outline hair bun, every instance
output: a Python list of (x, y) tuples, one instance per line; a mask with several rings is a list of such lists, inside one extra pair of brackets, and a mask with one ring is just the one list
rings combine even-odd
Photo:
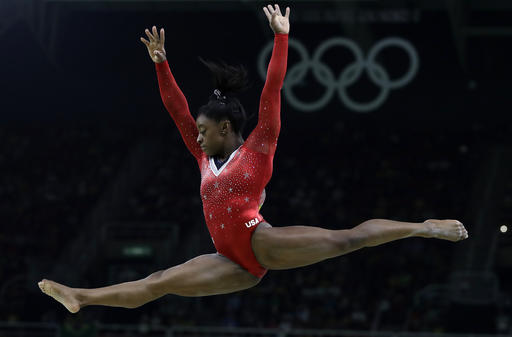
[(245, 67), (241, 65), (235, 66), (229, 65), (222, 61), (218, 63), (210, 61), (207, 61), (199, 57), (200, 62), (204, 64), (209, 69), (213, 76), (214, 92), (217, 90), (221, 93), (216, 97), (225, 97), (222, 99), (226, 99), (231, 95), (236, 94), (245, 90), (249, 87), (248, 73)]

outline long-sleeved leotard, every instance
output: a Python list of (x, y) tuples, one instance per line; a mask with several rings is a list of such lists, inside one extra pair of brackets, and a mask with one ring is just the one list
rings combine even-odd
[(156, 64), (161, 96), (164, 104), (177, 126), (187, 147), (197, 160), (201, 173), (201, 186), (200, 190), (206, 222), (211, 236), (218, 253), (237, 263), (257, 277), (262, 277), (267, 271), (257, 261), (251, 247), (251, 237), (258, 224), (264, 220), (259, 211), (259, 200), (264, 188), (271, 178), (273, 158), (280, 129), (280, 94), (286, 71), (288, 40), (288, 34), (275, 34), (273, 51), (268, 69), (267, 76), (260, 100), (258, 123), (245, 142), (231, 154), (229, 159), (218, 169), (212, 158), (203, 153), (197, 141), (198, 131), (194, 120), (190, 113), (186, 99), (177, 84), (169, 68), (167, 61)]

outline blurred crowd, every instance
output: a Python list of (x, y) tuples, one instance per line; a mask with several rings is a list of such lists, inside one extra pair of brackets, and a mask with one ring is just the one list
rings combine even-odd
[(0, 306), (4, 312), (22, 311), (25, 304), (27, 278), (33, 266), (58, 259), (66, 242), (80, 232), (90, 212), (117, 171), (125, 154), (129, 151), (131, 140), (124, 134), (111, 130), (104, 126), (86, 124), (68, 125), (36, 124), (8, 125), (0, 127), (0, 165), (1, 169), (0, 182), (0, 215), (1, 223), (0, 240), (3, 253), (0, 258), (0, 281), (2, 298)]
[[(361, 129), (337, 121), (329, 132), (318, 132), (313, 139), (305, 139), (299, 144), (286, 134), (280, 140), (274, 162), (273, 177), (266, 189), (267, 197), (261, 211), (266, 220), (274, 226), (311, 225), (334, 229), (346, 229), (372, 218), (386, 218), (400, 221), (421, 222), (430, 218), (455, 218), (464, 222), (476, 172), (475, 163), (484, 145), (476, 140), (488, 132), (475, 126), (459, 134), (416, 130), (389, 131), (377, 126)], [(415, 295), (428, 285), (447, 283), (452, 265), (454, 247), (452, 243), (414, 238), (362, 250), (308, 267), (287, 271), (272, 271), (254, 288), (239, 293), (201, 298), (182, 298), (170, 295), (135, 310), (103, 309), (94, 312), (102, 322), (139, 324), (143, 326), (205, 325), (296, 328), (312, 328), (446, 331), (443, 318), (433, 310), (415, 300)], [(65, 125), (61, 127), (0, 127), (0, 165), (2, 169), (0, 188), (2, 229), (0, 239), (5, 252), (0, 259), (1, 286), (5, 289), (7, 280), (30, 269), (30, 264), (42, 255), (56, 258), (63, 253), (59, 243), (73, 237), (87, 224), (87, 217), (112, 180), (123, 167), (123, 160), (143, 136), (130, 128)], [(215, 252), (205, 226), (198, 192), (200, 177), (195, 160), (188, 154), (176, 131), (169, 127), (152, 132), (164, 143), (165, 152), (157, 157), (154, 172), (124, 200), (125, 210), (117, 221), (168, 222), (179, 226), (178, 255), (172, 258), (173, 263), (186, 261), (198, 254)], [(37, 302), (45, 308), (27, 311), (11, 306), (0, 306), (0, 320), (51, 320), (60, 315), (47, 312), (62, 312), (61, 307), (40, 297)], [(113, 280), (96, 272), (111, 263), (106, 256), (91, 273), (97, 282), (107, 284)], [(143, 277), (165, 266), (148, 263), (132, 277)], [(129, 260), (124, 267), (130, 269)]]

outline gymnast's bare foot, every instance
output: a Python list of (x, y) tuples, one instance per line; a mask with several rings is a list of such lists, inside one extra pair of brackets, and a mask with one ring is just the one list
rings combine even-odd
[(65, 286), (61, 284), (48, 280), (44, 279), (38, 283), (38, 285), (42, 292), (52, 297), (66, 307), (66, 309), (72, 313), (76, 313), (80, 310), (80, 306), (79, 302), (75, 297), (73, 289)]
[(427, 237), (447, 240), (455, 242), (468, 238), (468, 233), (462, 223), (456, 220), (440, 220), (430, 219), (423, 222), (427, 227)]

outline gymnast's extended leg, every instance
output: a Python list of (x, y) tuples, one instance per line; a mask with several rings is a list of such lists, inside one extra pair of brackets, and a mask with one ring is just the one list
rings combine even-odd
[(428, 220), (422, 223), (411, 223), (380, 219), (373, 219), (364, 222), (354, 228), (345, 230), (329, 230), (317, 227), (303, 226), (273, 227), (266, 223), (260, 224), (252, 236), (252, 247), (258, 261), (267, 269), (289, 269), (309, 265), (330, 258), (342, 255), (361, 248), (375, 246), (392, 241), (409, 237), (435, 238), (453, 241), (457, 241), (467, 238), (468, 234), (462, 223), (456, 220)]
[(98, 305), (129, 308), (134, 308), (168, 294), (174, 294), (184, 296), (203, 296), (221, 294), (239, 291), (255, 286), (260, 280), (232, 261), (218, 254), (209, 254), (199, 256), (180, 265), (161, 271), (156, 272), (143, 279), (94, 289), (71, 288), (49, 280), (42, 280), (38, 285), (44, 293), (54, 298), (66, 307), (70, 312), (75, 313), (83, 307), (90, 305)]

